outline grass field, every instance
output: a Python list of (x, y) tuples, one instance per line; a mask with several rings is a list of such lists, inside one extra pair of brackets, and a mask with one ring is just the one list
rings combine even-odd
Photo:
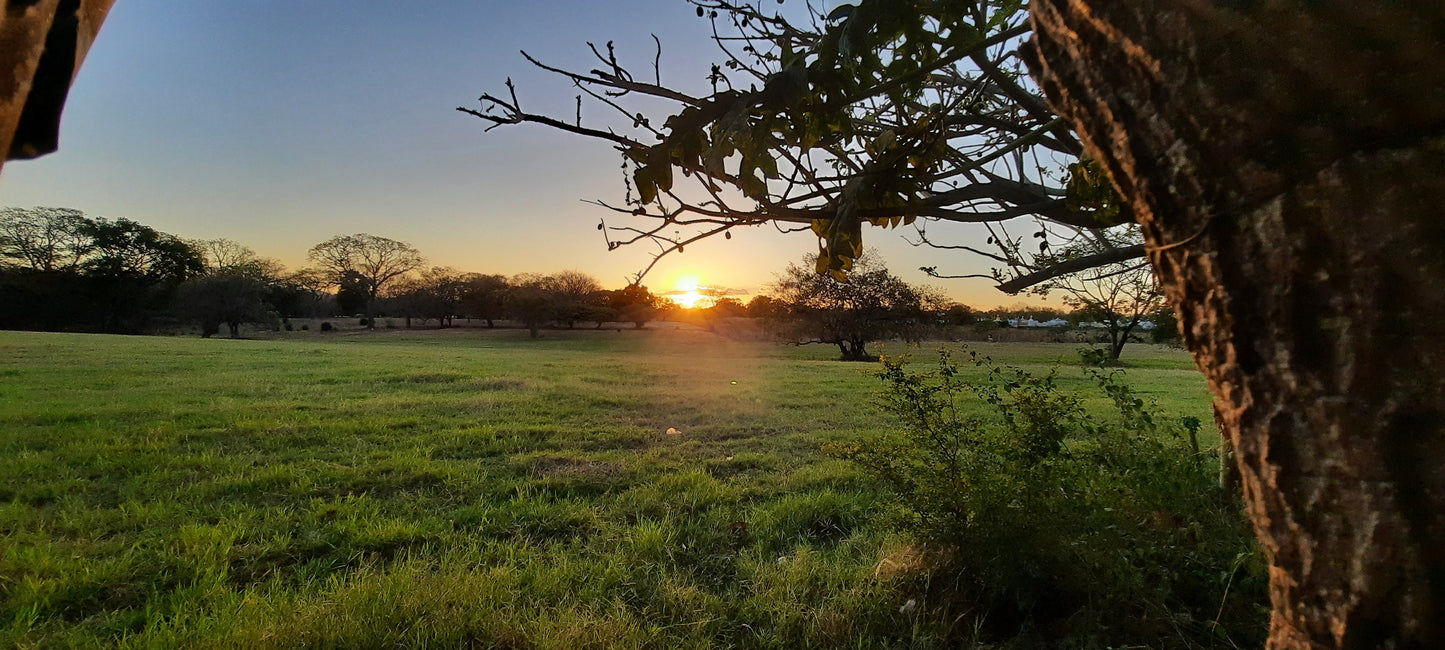
[[(383, 647), (864, 647), (937, 645), (947, 631), (906, 604), (923, 593), (906, 541), (877, 524), (881, 494), (855, 467), (820, 453), (821, 444), (873, 435), (893, 425), (869, 398), (880, 386), (866, 365), (831, 361), (837, 350), (725, 341), (690, 331), (557, 332), (532, 342), (521, 332), (465, 330), (296, 335), (286, 340), (243, 341), (0, 332), (0, 647)], [(1170, 413), (1210, 420), (1204, 381), (1183, 352), (1138, 345), (1126, 349), (1130, 381)], [(1083, 382), (1073, 345), (979, 344), (974, 349), (1041, 372), (1059, 364), (1066, 384)], [(909, 350), (925, 362), (932, 350)]]

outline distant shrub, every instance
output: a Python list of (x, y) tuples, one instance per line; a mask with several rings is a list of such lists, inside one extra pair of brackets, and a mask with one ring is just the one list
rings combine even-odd
[(320, 330), (327, 332), (332, 331), (334, 328), (330, 322), (322, 322), (320, 325)]
[(1116, 367), (1124, 365), (1121, 360), (1110, 358), (1108, 350), (1096, 347), (1080, 347), (1077, 351), (1082, 365), (1086, 367), (1097, 368)]
[(1174, 346), (1182, 346), (1182, 338), (1179, 328), (1179, 323), (1176, 312), (1171, 308), (1166, 306), (1158, 309), (1149, 315), (1155, 326), (1151, 333), (1153, 342)]
[(303, 331), (309, 331), (309, 324), (302, 324), (299, 328)]
[(364, 317), (359, 319), (359, 325), (363, 327), (369, 326), (371, 322), (370, 319)]
[(1259, 645), (1266, 630), (1267, 575), (1238, 502), (1218, 492), (1211, 467), (1182, 439), (1186, 424), (1197, 429), (1199, 421), (1164, 421), (1120, 379), (1122, 372), (1087, 371), (1112, 406), (1108, 419), (1087, 417), (1080, 396), (1059, 391), (1055, 372), (1039, 377), (970, 352), (973, 364), (986, 373), (982, 380), (967, 380), (946, 353), (933, 374), (913, 374), (898, 360), (885, 360), (881, 405), (904, 424), (903, 432), (862, 443), (829, 447), (832, 454), (853, 461), (887, 484), (897, 499), (896, 521), (945, 559), (930, 572), (929, 584), (948, 584), (951, 597), (990, 615), (984, 622), (998, 635), (1044, 634), (1051, 644), (1113, 645), (1151, 642), (1188, 646), (1220, 644)]
[[(289, 322), (283, 323), (284, 330), (289, 332), (294, 330), (293, 324)], [(305, 327), (303, 324), (303, 329)]]

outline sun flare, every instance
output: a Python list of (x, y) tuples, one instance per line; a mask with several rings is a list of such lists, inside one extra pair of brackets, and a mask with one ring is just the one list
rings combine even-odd
[(701, 286), (699, 275), (680, 275), (674, 282), (673, 291), (669, 292), (668, 297), (682, 308), (689, 309), (699, 307), (701, 302), (707, 298), (700, 290)]

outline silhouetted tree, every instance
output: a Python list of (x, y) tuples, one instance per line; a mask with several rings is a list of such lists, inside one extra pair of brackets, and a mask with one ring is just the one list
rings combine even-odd
[(554, 294), (557, 306), (556, 319), (566, 324), (571, 329), (577, 321), (594, 319), (588, 314), (595, 316), (598, 312), (597, 308), (605, 305), (606, 296), (599, 282), (593, 277), (579, 271), (569, 270), (546, 276), (546, 284), (550, 292)]
[(338, 310), (345, 315), (353, 315), (361, 312), (371, 323), (371, 317), (365, 313), (372, 299), (368, 291), (366, 279), (355, 271), (344, 272), (337, 283), (338, 290), (335, 297)]
[(499, 275), (469, 274), (463, 277), (463, 290), (460, 309), (468, 317), (483, 319), (489, 328), (494, 327), (494, 321), (506, 317), (506, 299), (509, 286), (507, 278)]
[(422, 267), (425, 261), (419, 251), (409, 244), (386, 238), (363, 233), (354, 235), (334, 237), (313, 247), (307, 257), (317, 264), (335, 286), (340, 286), (349, 273), (354, 288), (366, 294), (365, 311), (369, 327), (375, 327), (374, 310), (376, 299), (389, 284), (408, 273)]
[(541, 327), (556, 320), (562, 307), (552, 279), (547, 276), (538, 274), (520, 274), (510, 279), (506, 301), (508, 314), (526, 328), (532, 338), (537, 338)]
[(978, 313), (968, 306), (960, 303), (951, 303), (944, 306), (938, 316), (942, 324), (952, 326), (970, 325), (977, 321), (979, 317)]
[(418, 316), (424, 319), (435, 319), (440, 327), (449, 327), (456, 315), (460, 312), (467, 289), (466, 276), (449, 267), (432, 267), (415, 276), (409, 276), (398, 282), (393, 291), (392, 302), (399, 305), (407, 319), (408, 327), (412, 317)]
[(787, 314), (787, 306), (772, 296), (766, 295), (756, 295), (748, 303), (746, 309), (747, 316), (760, 319), (777, 318)]
[(815, 271), (818, 262), (816, 256), (806, 257), (804, 265), (790, 264), (777, 282), (770, 287), (770, 293), (789, 310), (781, 332), (795, 342), (837, 344), (843, 360), (858, 361), (870, 359), (865, 347), (868, 342), (893, 338), (916, 339), (931, 326), (929, 314), (943, 304), (942, 298), (931, 288), (913, 286), (891, 274), (873, 252), (854, 259), (847, 281)]
[(715, 300), (712, 305), (707, 308), (707, 313), (709, 318), (728, 318), (741, 316), (747, 313), (747, 308), (741, 301), (736, 298), (730, 297), (720, 297)]
[(205, 264), (202, 254), (187, 242), (177, 237), (123, 218), (112, 221), (94, 218), (81, 229), (91, 240), (91, 249), (82, 263), (83, 272), (93, 281), (94, 298), (100, 310), (100, 325), (104, 331), (132, 331), (140, 329), (149, 317), (169, 305), (174, 291), (179, 284), (187, 279), (205, 273)]
[(67, 208), (36, 207), (27, 209), (15, 208), (0, 209), (0, 264), (20, 266), (43, 272), (73, 272), (79, 269), (81, 262), (92, 249), (93, 240), (86, 228), (92, 224), (80, 211)]
[(638, 284), (631, 284), (626, 287), (612, 291), (608, 296), (607, 303), (623, 321), (634, 323), (635, 328), (639, 329), (656, 317), (660, 299), (656, 296), (645, 286)]
[(239, 338), (240, 324), (271, 322), (275, 314), (269, 299), (275, 294), (273, 287), (278, 283), (282, 268), (278, 262), (258, 257), (250, 248), (225, 238), (192, 242), (192, 246), (202, 254), (204, 268), (203, 274), (187, 280), (178, 287), (176, 302), (181, 310), (201, 326), (203, 338), (217, 333), (220, 324), (227, 324), (230, 338)]
[(200, 276), (187, 280), (178, 287), (176, 301), (181, 311), (201, 326), (203, 337), (209, 337), (218, 332), (220, 324), (227, 324), (230, 338), (239, 338), (240, 324), (268, 321), (272, 313), (267, 302), (270, 287), (263, 279), (236, 271), (225, 271)]

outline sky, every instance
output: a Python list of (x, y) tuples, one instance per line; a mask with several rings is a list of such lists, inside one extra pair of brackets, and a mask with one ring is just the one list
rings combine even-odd
[[(583, 270), (613, 289), (649, 263), (652, 250), (640, 244), (609, 251), (595, 225), (610, 212), (582, 201), (599, 198), (620, 204), (624, 193), (619, 155), (606, 144), (529, 124), (485, 131), (487, 123), (454, 110), (458, 106), (477, 108), (480, 93), (503, 94), (511, 77), (525, 110), (567, 116), (576, 110), (569, 82), (530, 66), (519, 50), (559, 67), (587, 70), (595, 66), (586, 44), (615, 41), (620, 57), (650, 71), (655, 33), (663, 44), (662, 83), (702, 94), (715, 50), (708, 23), (682, 0), (436, 0), (420, 3), (373, 0), (118, 0), (79, 73), (62, 120), (60, 151), (40, 159), (7, 163), (0, 178), (0, 205), (73, 207), (93, 217), (128, 218), (184, 238), (230, 238), (296, 269), (305, 265), (308, 248), (335, 235), (363, 232), (410, 242), (433, 263), (486, 274)], [(662, 292), (690, 279), (747, 296), (761, 291), (785, 265), (817, 249), (811, 233), (782, 234), (766, 226), (703, 242), (662, 260), (643, 283)], [(933, 280), (916, 269), (927, 265), (952, 274), (987, 272), (988, 263), (965, 255), (913, 247), (897, 231), (865, 230), (865, 240), (906, 280), (934, 285), (951, 297), (981, 308), (1022, 302), (996, 291), (989, 280)], [(960, 227), (929, 229), (933, 239), (976, 242), (983, 234)], [(583, 121), (605, 118), (602, 107), (586, 107)]]

